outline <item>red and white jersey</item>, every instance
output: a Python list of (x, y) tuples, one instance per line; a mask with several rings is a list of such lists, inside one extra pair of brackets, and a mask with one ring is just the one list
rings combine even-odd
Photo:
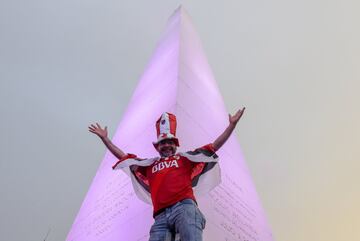
[(165, 208), (172, 205), (181, 200), (188, 198), (195, 200), (194, 190), (196, 194), (206, 193), (220, 183), (220, 170), (217, 164), (218, 158), (211, 144), (210, 144), (189, 152), (183, 153), (178, 153), (172, 156), (164, 158), (159, 157), (147, 159), (140, 159), (136, 156), (132, 154), (127, 154), (127, 156), (117, 162), (112, 168), (115, 169), (130, 167), (132, 181), (135, 192), (140, 199), (148, 203), (152, 201), (155, 214)]

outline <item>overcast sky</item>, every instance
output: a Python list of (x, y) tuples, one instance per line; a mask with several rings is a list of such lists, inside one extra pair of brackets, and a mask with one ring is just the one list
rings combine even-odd
[(360, 240), (360, 179), (359, 175), (360, 165), (360, 2), (355, 0), (332, 1), (327, 0), (223, 1), (167, 1), (31, 0), (0, 0), (0, 239), (5, 241), (42, 241), (50, 227), (49, 241), (64, 240), (72, 224), (105, 152), (104, 148), (97, 138), (87, 132), (87, 125), (95, 121), (108, 125), (112, 136), (120, 120), (138, 80), (160, 37), (168, 18), (181, 3), (190, 15), (201, 38), (210, 64), (229, 112), (234, 112), (238, 107), (246, 106), (246, 113), (236, 131), (276, 241), (325, 241)]

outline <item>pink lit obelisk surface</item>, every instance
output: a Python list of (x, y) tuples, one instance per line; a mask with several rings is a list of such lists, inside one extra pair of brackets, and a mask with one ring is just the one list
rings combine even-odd
[[(181, 6), (171, 17), (154, 53), (140, 80), (113, 139), (114, 143), (128, 153), (134, 153), (141, 157), (152, 157), (158, 155), (151, 143), (156, 139), (155, 122), (162, 112), (171, 112), (177, 115), (178, 123), (177, 135), (180, 141), (179, 151), (187, 151), (211, 142), (224, 130), (228, 123), (227, 114), (222, 98), (203, 51), (199, 38), (192, 25), (189, 17)], [(148, 235), (152, 221), (152, 207), (139, 200), (134, 193), (128, 173), (121, 171), (113, 171), (111, 167), (116, 161), (115, 157), (107, 151), (78, 214), (67, 237), (67, 241), (91, 241), (95, 240), (118, 241), (135, 241), (148, 240)], [(211, 241), (239, 240), (260, 241), (271, 241), (273, 238), (247, 168), (236, 136), (232, 136), (219, 152), (222, 181), (220, 185), (207, 194), (197, 197), (200, 208), (208, 219), (204, 233), (204, 240)]]

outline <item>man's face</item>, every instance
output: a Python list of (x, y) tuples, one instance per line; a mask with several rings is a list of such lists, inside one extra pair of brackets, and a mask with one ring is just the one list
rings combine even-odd
[(160, 141), (158, 145), (157, 150), (159, 153), (161, 157), (168, 157), (175, 154), (176, 153), (176, 149), (177, 147), (174, 140), (172, 139), (165, 139), (161, 141)]

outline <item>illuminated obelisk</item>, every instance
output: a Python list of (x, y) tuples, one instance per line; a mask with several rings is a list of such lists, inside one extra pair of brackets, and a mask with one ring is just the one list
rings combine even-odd
[[(228, 114), (202, 48), (200, 40), (192, 25), (189, 17), (182, 7), (179, 7), (170, 18), (164, 33), (153, 55), (140, 80), (124, 115), (113, 138), (113, 142), (126, 152), (136, 154), (141, 157), (152, 157), (157, 155), (152, 143), (156, 138), (155, 122), (162, 112), (171, 112), (177, 115), (178, 123), (177, 135), (180, 141), (179, 151), (187, 151), (211, 142), (224, 130), (228, 123)], [(114, 156), (107, 152), (98, 170), (79, 212), (67, 237), (67, 241), (91, 241), (95, 240), (118, 241), (136, 241), (147, 240), (150, 227), (153, 222), (152, 215), (152, 207), (139, 200), (134, 193), (128, 173), (119, 170), (113, 171), (111, 167), (117, 161)], [(207, 222), (204, 237), (204, 241), (271, 241), (273, 238), (247, 168), (236, 136), (232, 136), (219, 152), (222, 181), (220, 185), (207, 194), (197, 197), (201, 209), (207, 218)]]

